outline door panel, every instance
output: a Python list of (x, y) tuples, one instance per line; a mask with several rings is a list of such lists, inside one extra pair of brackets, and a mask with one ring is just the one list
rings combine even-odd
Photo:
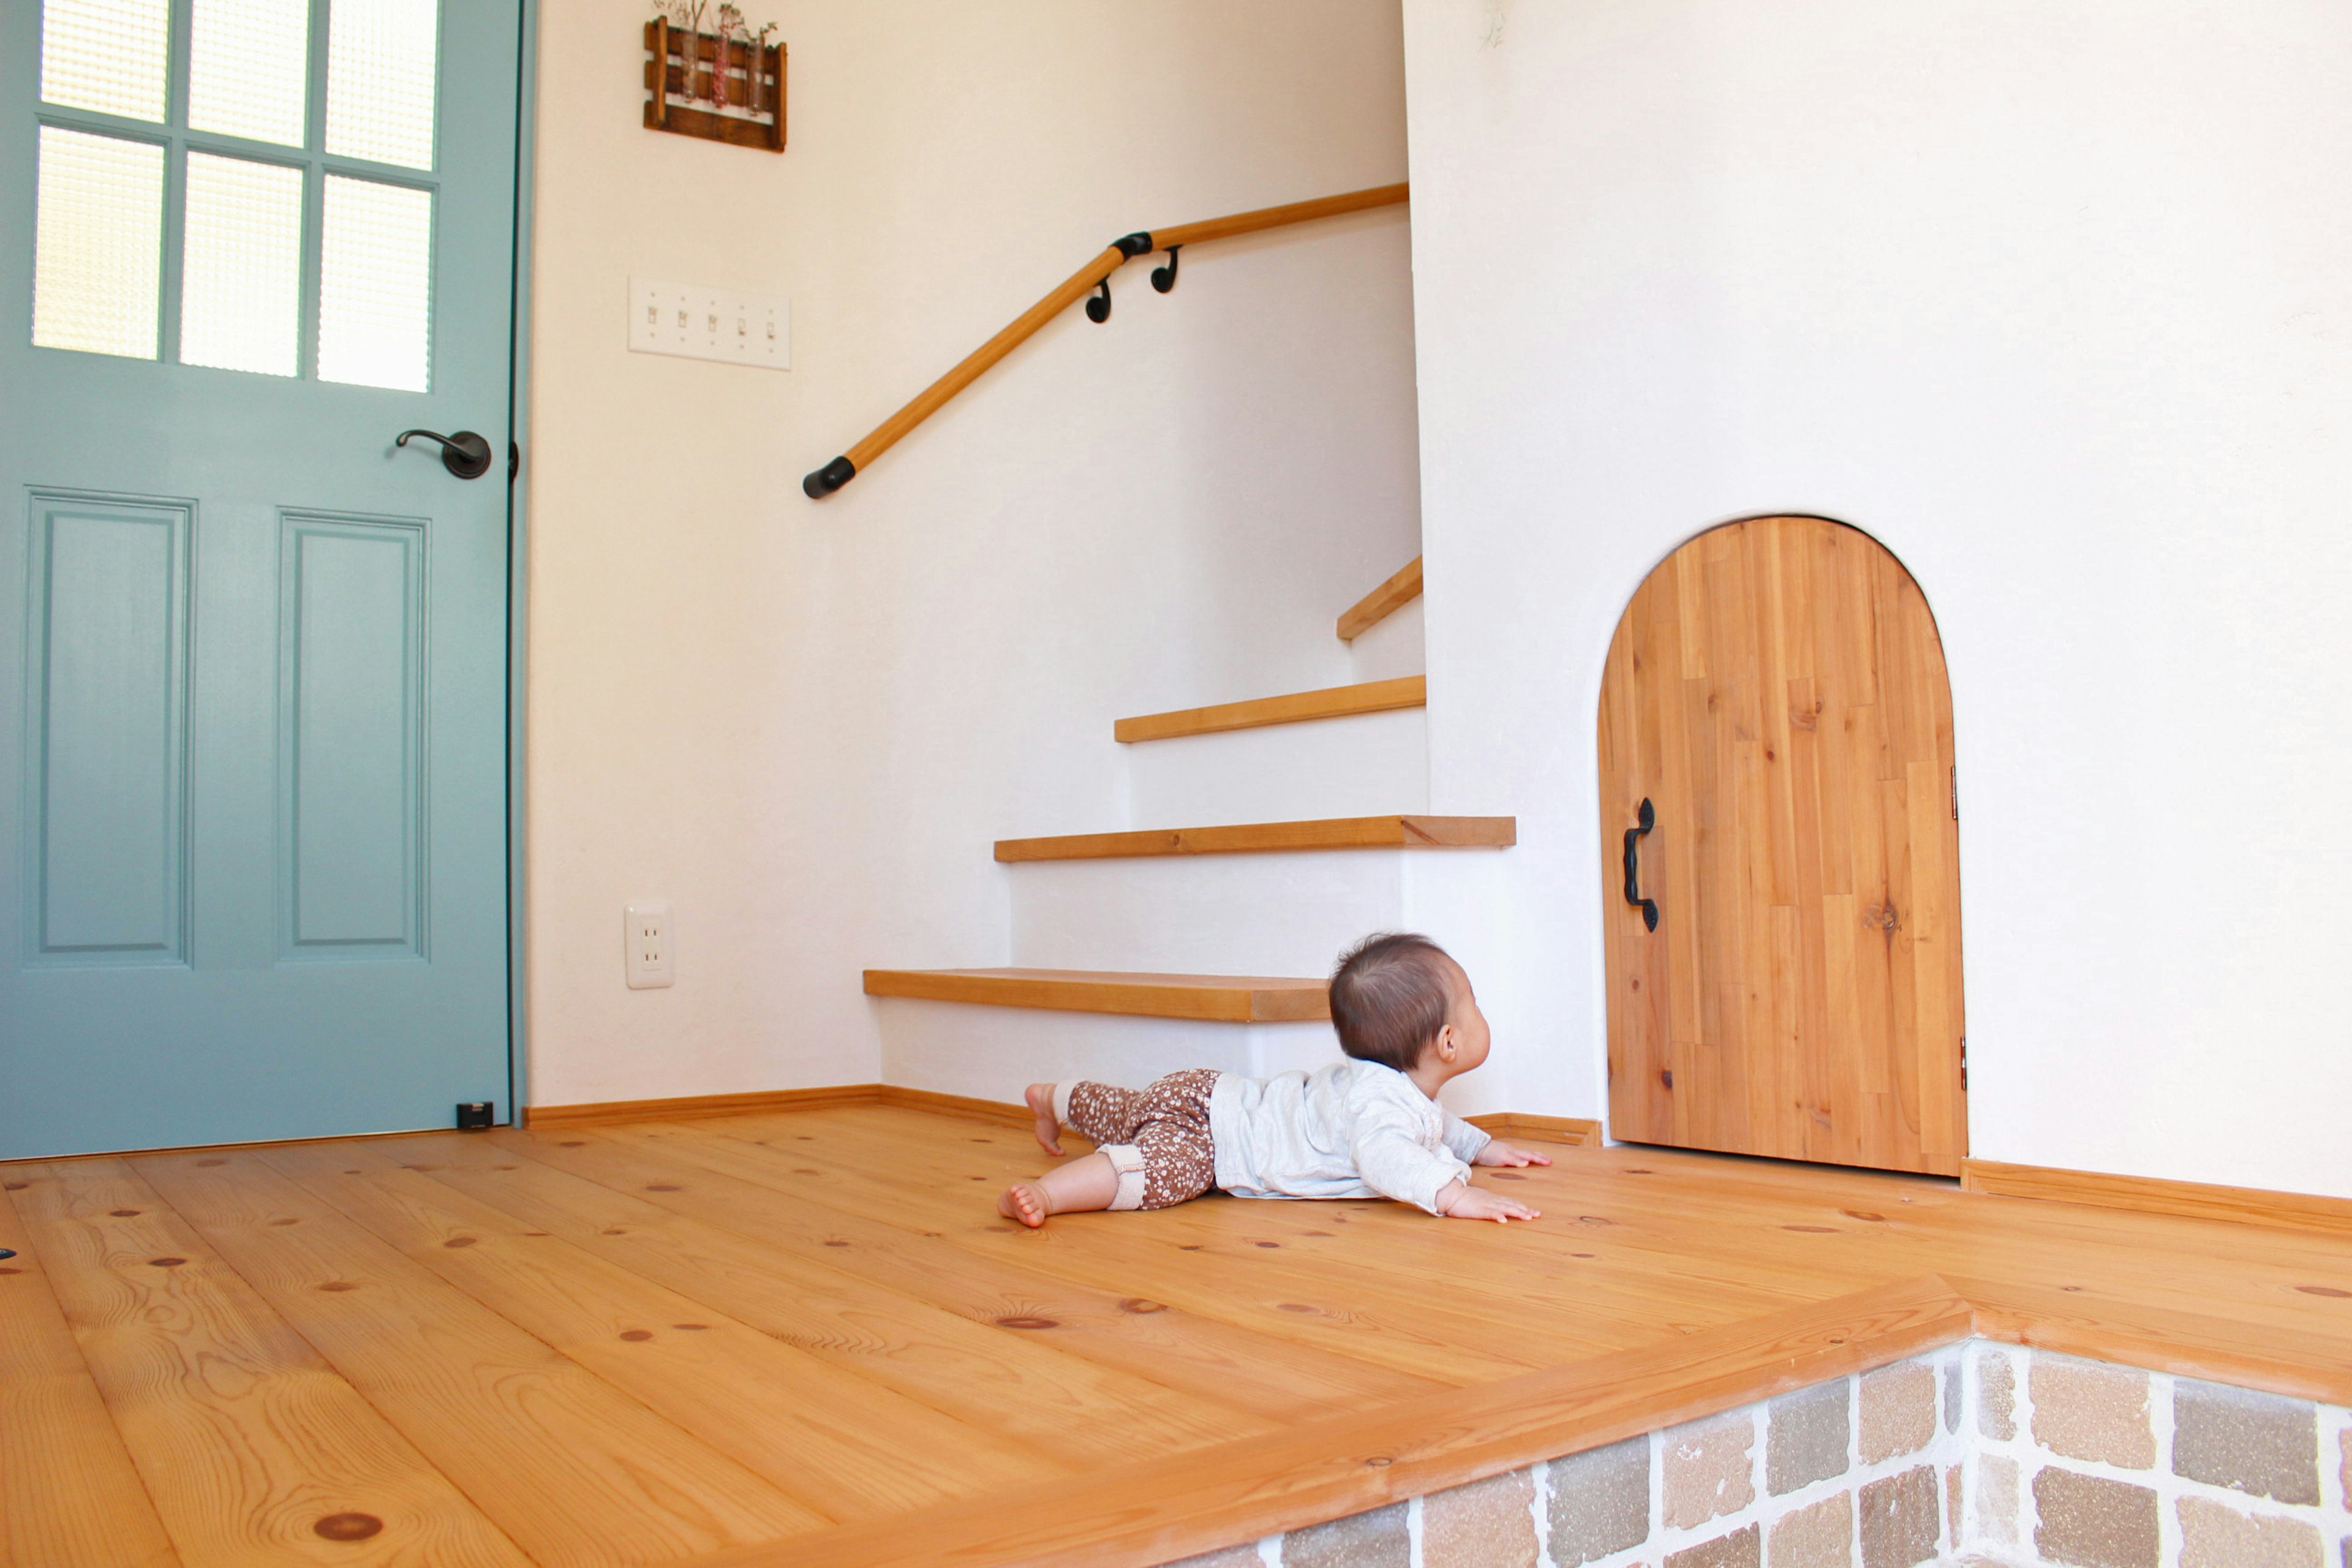
[(187, 672), (187, 510), (167, 502), (141, 507), (36, 493), (27, 650), (33, 661), (33, 728), (28, 739), (33, 958), (58, 963), (182, 963), (185, 957), (185, 686)]
[[(1950, 700), (1940, 643), (1923, 595), (1899, 562), (1864, 533), (1822, 519), (1770, 517), (1717, 528), (1678, 549), (1637, 591), (1612, 638), (1599, 720), (1603, 840), (1612, 885), (1606, 930), (1612, 1133), (1626, 1140), (1841, 1163), (1956, 1173), (1967, 1146), (1961, 1055), (1960, 934)], [(1654, 931), (1621, 889), (1627, 837), (1648, 799), (1655, 826), (1633, 841), (1642, 894), (1658, 907)]]
[(287, 958), (420, 957), (424, 889), (422, 801), (424, 529), (421, 523), (291, 515), (285, 519), (281, 616), (280, 810), (289, 836), (281, 850)]
[(506, 847), (508, 504), (505, 465), (463, 481), (403, 430), (478, 431), (499, 453), (509, 446), (520, 0), (0, 0), (0, 1158), (448, 1126), (456, 1101), (509, 1100)]

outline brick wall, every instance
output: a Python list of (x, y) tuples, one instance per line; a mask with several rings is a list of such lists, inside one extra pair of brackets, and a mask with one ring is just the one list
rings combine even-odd
[(2352, 1411), (1979, 1340), (1660, 1432), (1191, 1560), (1177, 1568), (1905, 1568), (1947, 1563), (2041, 1568), (2352, 1568)]

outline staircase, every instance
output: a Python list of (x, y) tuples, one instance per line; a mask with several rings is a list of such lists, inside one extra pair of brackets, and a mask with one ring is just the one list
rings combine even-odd
[(866, 971), (864, 989), (877, 1000), (886, 1081), (906, 1088), (1001, 1101), (1028, 1081), (1090, 1078), (1138, 1085), (1180, 1067), (1206, 1067), (1258, 1076), (1324, 1064), (1335, 1056), (1323, 984), (1337, 953), (1368, 931), (1412, 927), (1415, 866), (1433, 853), (1496, 851), (1516, 842), (1514, 818), (1431, 816), (1419, 607), (1418, 560), (1339, 617), (1360, 680), (1349, 685), (1117, 720), (1109, 742), (1129, 748), (1129, 830), (999, 841), (993, 851), (1010, 880), (1012, 968)]

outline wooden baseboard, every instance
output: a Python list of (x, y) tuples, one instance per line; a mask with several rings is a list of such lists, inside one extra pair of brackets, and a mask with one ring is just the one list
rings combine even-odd
[(989, 1100), (887, 1084), (871, 1083), (707, 1096), (526, 1107), (522, 1111), (521, 1126), (539, 1131), (629, 1121), (825, 1109), (838, 1106), (884, 1104), (1029, 1128), (1032, 1116), (1025, 1104)]
[(625, 1121), (814, 1109), (843, 1105), (877, 1103), (884, 1100), (887, 1085), (863, 1084), (677, 1098), (522, 1107), (519, 1122), (526, 1129), (540, 1131)]
[[(538, 1131), (626, 1121), (820, 1109), (842, 1105), (884, 1104), (1028, 1128), (1033, 1119), (1027, 1106), (887, 1084), (864, 1084), (681, 1098), (524, 1107), (520, 1125)], [(1598, 1146), (1602, 1141), (1601, 1124), (1596, 1121), (1497, 1111), (1465, 1119), (1496, 1136), (1582, 1147)]]
[(2340, 1235), (2352, 1234), (2352, 1199), (2314, 1194), (2105, 1173), (1971, 1159), (1963, 1161), (1961, 1184), (1964, 1191), (2319, 1231)]
[(982, 1100), (892, 1085), (879, 1085), (877, 1098), (879, 1103), (1011, 1125), (1025, 1130), (1034, 1127), (1034, 1115), (1025, 1104)]
[(1525, 1113), (1498, 1112), (1477, 1114), (1465, 1119), (1496, 1137), (1556, 1143), (1579, 1147), (1598, 1147), (1603, 1142), (1603, 1124), (1597, 1120), (1536, 1115)]

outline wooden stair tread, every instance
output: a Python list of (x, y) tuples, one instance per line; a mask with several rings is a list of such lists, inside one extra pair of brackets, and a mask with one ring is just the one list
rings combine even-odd
[(1417, 675), (1123, 719), (1115, 721), (1115, 738), (1121, 742), (1132, 742), (1426, 706), (1426, 677)]
[(1323, 1020), (1328, 1017), (1327, 982), (1319, 978), (1218, 975), (996, 968), (989, 969), (908, 970), (869, 969), (864, 973), (864, 989), (867, 994), (1024, 1007), (1227, 1022), (1286, 1022)]
[(996, 861), (1013, 862), (1366, 848), (1504, 847), (1516, 844), (1516, 818), (1508, 816), (1446, 816), (1401, 815), (1103, 833), (1001, 840), (993, 847)]
[(1423, 593), (1423, 558), (1418, 556), (1341, 615), (1337, 621), (1337, 636), (1344, 642), (1349, 642)]

